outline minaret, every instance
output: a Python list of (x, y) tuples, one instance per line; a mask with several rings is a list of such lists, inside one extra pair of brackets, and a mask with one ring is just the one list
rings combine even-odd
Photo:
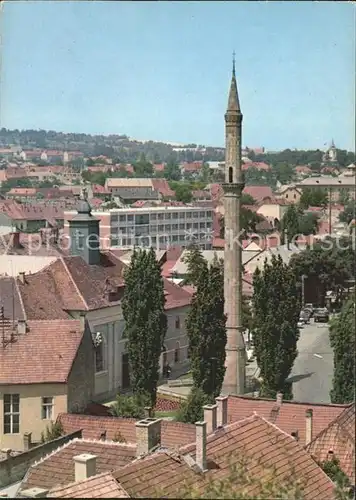
[(244, 186), (243, 174), (241, 167), (241, 155), (242, 115), (238, 96), (235, 72), (235, 58), (233, 58), (233, 68), (227, 110), (225, 116), (226, 144), (225, 169), (225, 181), (223, 185), (224, 195), (225, 244), (224, 257), (224, 284), (225, 312), (227, 319), (226, 369), (223, 387), (223, 394), (244, 394), (245, 388), (245, 370), (246, 358), (242, 327), (242, 249), (239, 244), (240, 239), (240, 223), (241, 197)]

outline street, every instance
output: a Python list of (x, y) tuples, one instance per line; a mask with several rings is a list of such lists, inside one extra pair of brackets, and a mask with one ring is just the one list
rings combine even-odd
[(300, 338), (298, 342), (298, 356), (295, 362), (290, 378), (293, 383), (293, 400), (315, 403), (330, 403), (330, 397), (329, 393), (332, 385), (333, 369), (333, 354), (330, 346), (328, 326), (320, 323), (314, 324), (313, 322), (300, 330)]

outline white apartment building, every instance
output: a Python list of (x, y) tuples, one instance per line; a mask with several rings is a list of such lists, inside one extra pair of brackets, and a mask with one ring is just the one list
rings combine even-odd
[(110, 210), (110, 235), (112, 247), (128, 247), (139, 246), (152, 247), (158, 250), (167, 248), (167, 246), (176, 245), (186, 247), (193, 243), (204, 249), (211, 249), (213, 236), (212, 226), (213, 222), (213, 213), (211, 208), (195, 207), (190, 206), (178, 207), (165, 206), (161, 207), (127, 208)]

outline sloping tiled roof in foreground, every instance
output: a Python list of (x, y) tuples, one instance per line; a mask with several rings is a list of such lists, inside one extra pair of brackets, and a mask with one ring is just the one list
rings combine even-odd
[(98, 473), (110, 472), (131, 462), (136, 457), (136, 446), (132, 445), (112, 442), (88, 440), (76, 438), (58, 449), (38, 462), (31, 466), (21, 484), (20, 491), (36, 487), (49, 490), (60, 486), (64, 486), (75, 481), (75, 464), (73, 458), (78, 455), (85, 454), (96, 455), (96, 465)]
[[(144, 459), (139, 459), (125, 467), (113, 472), (113, 475), (131, 497), (154, 497), (178, 498), (184, 484), (192, 486), (197, 494), (202, 494), (210, 482), (226, 479), (231, 473), (231, 467), (240, 463), (241, 459), (245, 460), (249, 475), (261, 481), (271, 478), (271, 469), (275, 469), (275, 480), (281, 484), (293, 480), (293, 473), (302, 486), (304, 500), (334, 499), (334, 485), (329, 478), (296, 440), (259, 416), (253, 416), (220, 429), (207, 437), (207, 472), (201, 473), (197, 472), (185, 462), (184, 456), (188, 454), (195, 460), (195, 444), (181, 448), (178, 454), (173, 454), (168, 451), (158, 452)], [(260, 490), (257, 484), (247, 484), (242, 488), (245, 492), (258, 498)], [(236, 486), (238, 493), (238, 480)]]
[(91, 477), (90, 478), (76, 483), (75, 482), (70, 484), (52, 489), (47, 496), (47, 498), (128, 498), (129, 496), (117, 481), (113, 477), (110, 473), (104, 473)]
[(356, 426), (355, 417), (355, 403), (347, 408), (325, 429), (306, 447), (307, 451), (317, 460), (322, 462), (330, 458), (329, 452), (339, 460), (341, 469), (345, 472), (355, 485), (355, 430)]
[[(138, 420), (129, 418), (107, 417), (98, 417), (94, 416), (77, 414), (61, 413), (57, 419), (61, 424), (66, 435), (81, 429), (83, 438), (94, 439), (99, 439), (102, 433), (106, 430), (106, 439), (110, 440), (114, 439), (118, 434), (128, 443), (136, 443), (136, 430), (135, 425)], [(195, 441), (195, 426), (191, 424), (187, 424), (163, 420), (161, 426), (161, 445), (168, 447), (178, 447)]]
[(279, 406), (275, 400), (249, 397), (245, 396), (229, 396), (228, 403), (228, 422), (234, 422), (245, 418), (249, 416), (255, 411), (267, 420), (276, 425), (285, 432), (290, 433), (297, 431), (301, 445), (304, 445), (306, 441), (306, 410), (313, 409), (313, 425), (312, 436), (314, 437), (327, 427), (333, 420), (343, 412), (349, 405), (314, 404), (310, 403), (300, 403), (289, 401), (284, 401)]

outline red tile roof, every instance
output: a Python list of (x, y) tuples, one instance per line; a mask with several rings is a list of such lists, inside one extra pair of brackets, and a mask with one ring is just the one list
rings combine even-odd
[(285, 432), (289, 434), (297, 430), (300, 438), (300, 442), (304, 445), (306, 438), (305, 430), (306, 428), (306, 419), (305, 414), (308, 409), (313, 409), (313, 438), (324, 429), (347, 407), (347, 405), (315, 404), (301, 403), (285, 401), (279, 406), (275, 400), (240, 396), (229, 396), (228, 405), (228, 414), (229, 422), (232, 422), (243, 419), (251, 415), (254, 411), (276, 425)]
[(116, 305), (119, 301), (110, 301), (108, 291), (123, 286), (122, 272), (125, 266), (120, 259), (110, 252), (102, 252), (100, 265), (89, 265), (80, 257), (73, 256), (60, 258), (43, 270), (27, 276), (24, 284), (18, 281), (18, 286), (28, 319), (59, 319), (68, 317), (66, 311), (70, 310), (85, 311)]
[[(185, 485), (193, 487), (197, 495), (202, 496), (211, 483), (226, 479), (231, 473), (231, 468), (238, 467), (244, 456), (248, 477), (262, 481), (269, 481), (273, 470), (276, 482), (282, 485), (291, 481), (291, 470), (302, 484), (304, 500), (334, 499), (334, 484), (296, 440), (286, 434), (269, 422), (256, 414), (239, 422), (226, 426), (207, 437), (207, 471), (203, 473), (188, 465), (184, 458), (188, 453), (195, 461), (195, 444), (186, 446), (174, 454), (163, 450), (143, 459), (134, 462), (112, 473), (113, 475), (131, 497), (154, 497), (179, 498)], [(251, 481), (240, 488), (252, 497), (258, 497), (261, 490), (258, 484)], [(236, 496), (239, 492), (239, 482), (236, 480)]]
[(82, 481), (71, 483), (67, 485), (51, 489), (46, 498), (128, 498), (129, 496), (117, 481), (113, 478), (112, 474), (106, 472)]
[(339, 461), (341, 467), (351, 480), (353, 485), (355, 482), (355, 429), (356, 425), (355, 418), (355, 404), (351, 404), (317, 436), (314, 439), (305, 449), (318, 461), (322, 462), (330, 458), (329, 454), (330, 450)]
[(83, 337), (83, 328), (80, 320), (55, 320), (53, 321), (28, 321), (28, 331), (24, 334), (14, 334), (11, 342), (11, 328), (7, 328), (6, 337), (7, 343), (5, 347), (0, 346), (0, 384), (24, 384), (47, 383), (65, 383), (68, 379), (74, 360)]
[(252, 196), (257, 203), (259, 203), (263, 201), (268, 198), (273, 199), (274, 197), (272, 190), (269, 186), (255, 186), (249, 185), (244, 188), (243, 193)]
[(110, 194), (110, 191), (109, 191), (103, 186), (99, 184), (93, 184), (92, 187), (93, 194)]
[(168, 310), (181, 307), (189, 306), (191, 302), (192, 296), (188, 291), (178, 285), (175, 284), (167, 279), (164, 279), (164, 288), (166, 301), (165, 306), (165, 310)]
[(91, 454), (97, 456), (96, 465), (98, 473), (110, 472), (131, 462), (136, 457), (136, 446), (119, 443), (102, 441), (93, 441), (76, 438), (55, 451), (30, 467), (20, 487), (20, 491), (36, 487), (43, 488), (48, 490), (57, 487), (67, 485), (75, 480), (74, 470), (75, 470), (73, 457), (83, 454)]
[[(78, 430), (82, 430), (82, 436), (86, 439), (99, 439), (102, 433), (106, 430), (106, 439), (112, 440), (119, 435), (127, 443), (136, 443), (136, 430), (135, 425), (138, 420), (128, 418), (108, 417), (101, 417), (77, 414), (62, 413), (58, 417), (57, 421), (61, 422), (66, 435)], [(175, 447), (190, 443), (195, 440), (195, 425), (187, 424), (172, 421), (162, 420), (161, 426), (161, 442), (162, 446), (171, 447)]]
[(153, 189), (157, 191), (164, 197), (175, 197), (175, 195), (174, 191), (170, 188), (167, 180), (163, 179), (153, 178), (152, 181)]

